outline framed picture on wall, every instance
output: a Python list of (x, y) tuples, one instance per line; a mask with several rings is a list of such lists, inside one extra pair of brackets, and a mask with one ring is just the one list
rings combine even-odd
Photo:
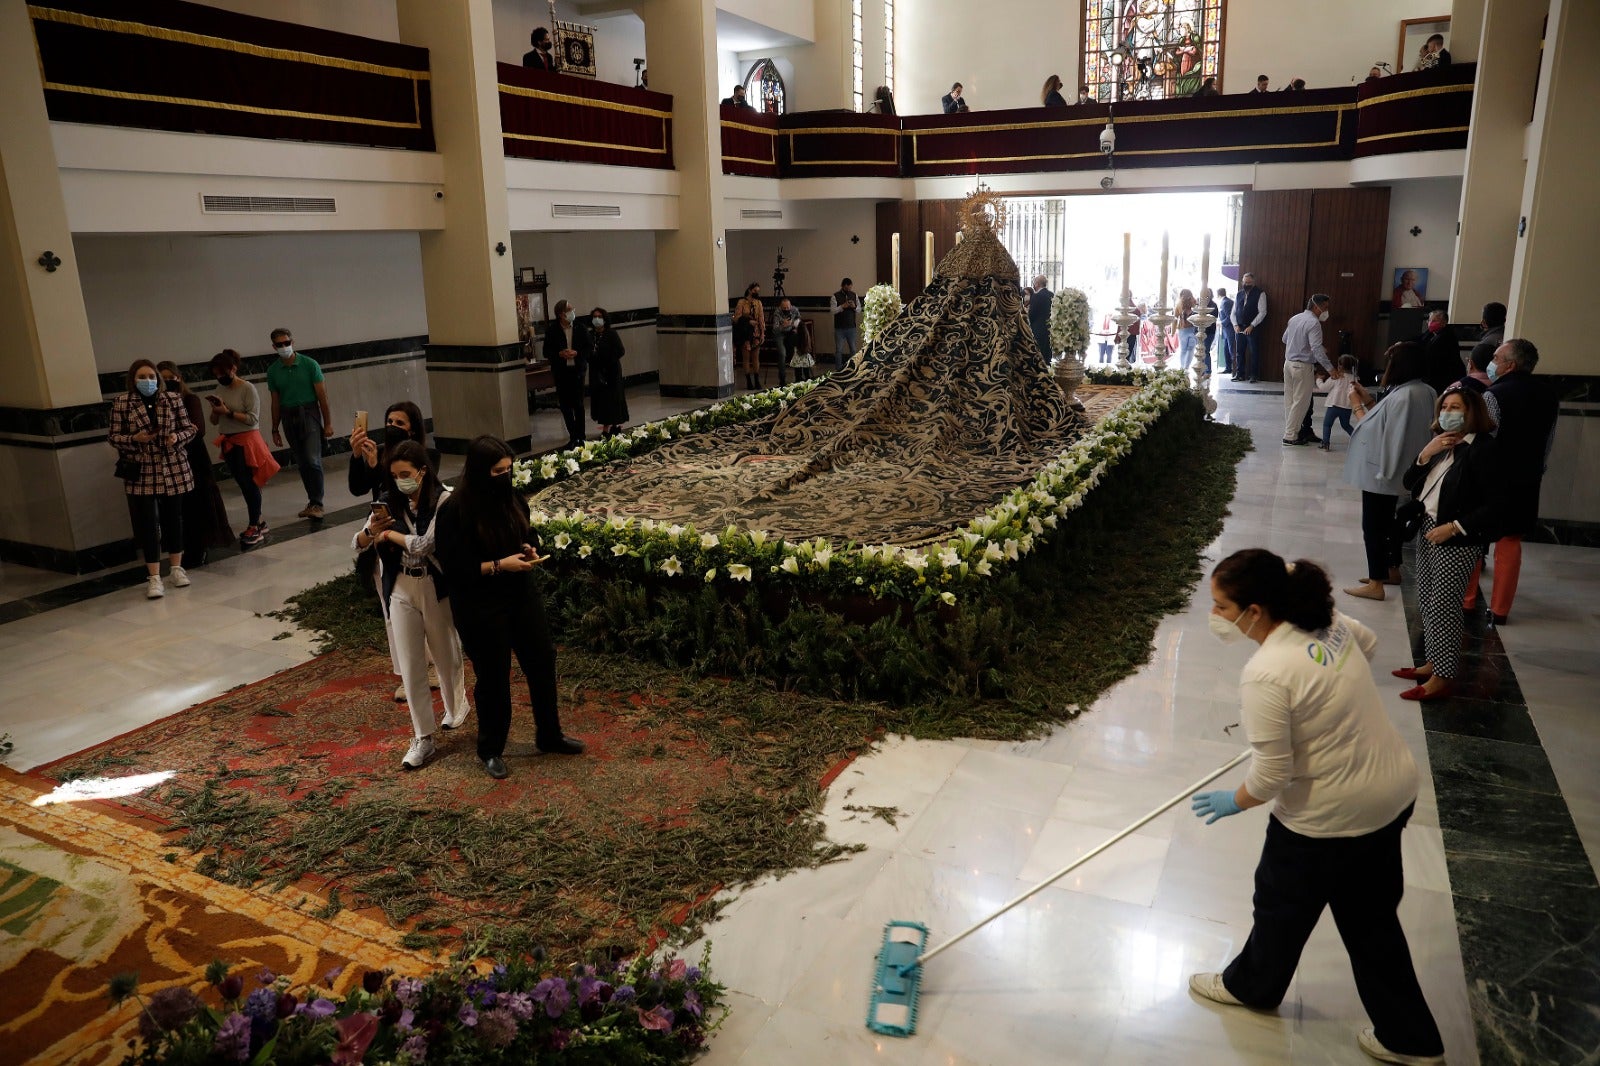
[(1429, 268), (1396, 268), (1394, 275), (1394, 286), (1391, 306), (1395, 309), (1425, 308), (1427, 299), (1426, 294)]
[(538, 356), (536, 342), (543, 336), (548, 320), (547, 297), (548, 283), (546, 274), (529, 269), (518, 270), (515, 300), (519, 337), (527, 357), (533, 358)]
[(1451, 17), (1446, 15), (1401, 20), (1397, 58), (1394, 69), (1395, 73), (1408, 72), (1417, 69), (1421, 51), (1429, 37), (1437, 33), (1445, 36), (1448, 48)]

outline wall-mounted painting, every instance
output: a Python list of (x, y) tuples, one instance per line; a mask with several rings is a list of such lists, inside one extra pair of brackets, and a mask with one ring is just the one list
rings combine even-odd
[(1394, 309), (1415, 308), (1423, 308), (1426, 304), (1426, 294), (1429, 270), (1425, 268), (1397, 268), (1395, 272), (1392, 305)]

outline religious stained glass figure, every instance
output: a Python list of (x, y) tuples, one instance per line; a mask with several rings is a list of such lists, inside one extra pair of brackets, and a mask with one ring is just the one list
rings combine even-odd
[(1206, 78), (1220, 78), (1224, 0), (1083, 0), (1085, 37), (1083, 83), (1088, 84), (1093, 101), (1108, 102), (1129, 99), (1167, 99), (1194, 95)]
[(778, 115), (785, 113), (785, 84), (772, 59), (764, 58), (757, 61), (751, 68), (745, 80), (746, 97), (757, 110), (765, 114)]

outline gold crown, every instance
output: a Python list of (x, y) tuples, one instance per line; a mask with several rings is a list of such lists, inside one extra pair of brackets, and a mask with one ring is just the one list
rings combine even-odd
[(961, 214), (960, 229), (968, 238), (984, 231), (996, 233), (1004, 228), (1007, 215), (1006, 201), (980, 180), (975, 190), (964, 198)]

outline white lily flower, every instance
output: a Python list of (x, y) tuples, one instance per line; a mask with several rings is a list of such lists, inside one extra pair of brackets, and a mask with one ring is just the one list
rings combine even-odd
[(1043, 532), (1043, 526), (1037, 516), (1031, 516), (1028, 520), (1028, 524), (1030, 531), (1034, 534), (1039, 534)]
[(684, 531), (684, 527), (682, 525), (674, 523), (667, 527), (667, 532), (670, 536), (675, 537), (681, 536)]
[(675, 555), (670, 557), (661, 564), (661, 570), (670, 576), (677, 576), (681, 574), (683, 569), (678, 559)]
[(751, 581), (751, 568), (745, 564), (735, 563), (729, 565), (728, 569), (729, 575), (733, 580)]
[(612, 552), (615, 557), (619, 557), (627, 555), (629, 551), (627, 545), (619, 543), (612, 546)]
[(1043, 523), (1048, 529), (1056, 529), (1058, 524), (1058, 519), (1056, 515), (1052, 514), (1045, 517)]
[(580, 558), (587, 558), (592, 552), (592, 547), (587, 544), (582, 544), (577, 551)]
[(906, 550), (903, 555), (902, 561), (907, 566), (916, 571), (920, 574), (927, 564), (928, 560), (926, 556), (920, 553), (910, 550)]
[(983, 554), (984, 559), (992, 561), (997, 561), (1004, 557), (1004, 553), (999, 545), (992, 541), (986, 544)]
[(702, 549), (707, 550), (717, 547), (720, 542), (718, 536), (713, 533), (707, 533), (701, 535), (699, 542)]
[(565, 468), (570, 473), (577, 473), (580, 469), (580, 465), (576, 459), (570, 457), (565, 460)]
[(954, 605), (956, 602), (956, 598), (954, 594), (948, 591), (940, 593), (939, 599), (944, 603), (948, 605)]
[(709, 583), (713, 581), (717, 574), (717, 568), (714, 567), (706, 571), (704, 578), (705, 582)]
[(815, 551), (814, 561), (817, 567), (824, 570), (828, 570), (833, 553), (831, 547), (824, 545)]
[(987, 577), (991, 575), (993, 571), (991, 562), (987, 559), (982, 559), (975, 565), (974, 570), (977, 574)]
[(793, 574), (798, 574), (800, 570), (799, 562), (794, 555), (786, 555), (778, 566), (784, 571)]
[(565, 549), (571, 542), (571, 538), (566, 532), (559, 532), (554, 538), (554, 545), (558, 550)]
[(949, 569), (955, 568), (960, 562), (960, 558), (956, 550), (950, 549), (939, 554), (938, 559), (942, 566)]
[(1005, 540), (1003, 551), (1006, 558), (1015, 562), (1018, 558), (1018, 541), (1009, 538)]

